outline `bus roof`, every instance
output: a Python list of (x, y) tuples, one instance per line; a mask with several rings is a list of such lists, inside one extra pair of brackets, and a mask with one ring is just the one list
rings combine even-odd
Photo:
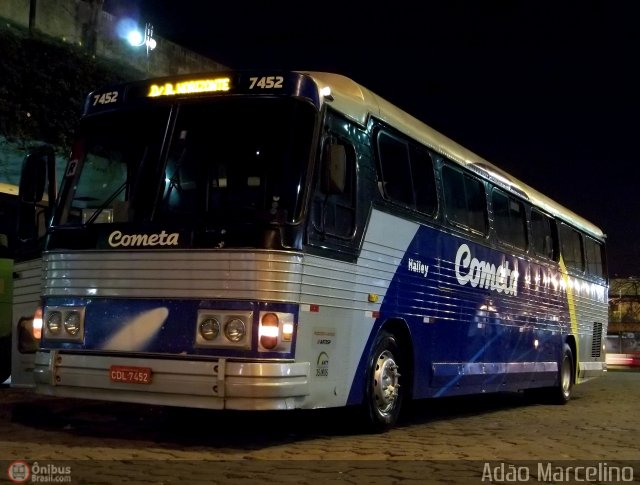
[(599, 239), (603, 240), (605, 236), (600, 228), (536, 190), (430, 127), (354, 81), (344, 76), (331, 73), (307, 71), (301, 73), (306, 74), (314, 80), (320, 89), (327, 88), (331, 89), (331, 96), (325, 98), (332, 106), (345, 115), (364, 126), (371, 115), (375, 117), (459, 164), (496, 181), (528, 199), (532, 204), (565, 221)]

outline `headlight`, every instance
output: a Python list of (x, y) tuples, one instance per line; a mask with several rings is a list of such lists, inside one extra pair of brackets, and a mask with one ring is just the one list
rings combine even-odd
[(238, 342), (244, 338), (246, 332), (246, 328), (244, 322), (237, 318), (235, 318), (230, 320), (225, 324), (224, 331), (226, 338), (232, 342)]
[(64, 324), (65, 329), (69, 334), (73, 336), (77, 335), (80, 329), (81, 319), (80, 314), (76, 311), (72, 311), (67, 314), (65, 319)]
[(59, 334), (61, 330), (62, 326), (62, 313), (57, 311), (53, 311), (48, 314), (46, 323), (48, 331), (53, 334)]
[(206, 340), (210, 341), (216, 339), (220, 332), (220, 324), (218, 320), (214, 318), (207, 318), (200, 323), (199, 328), (200, 335)]
[(210, 349), (219, 348), (250, 349), (252, 342), (252, 325), (254, 317), (252, 311), (243, 311), (220, 309), (207, 309), (203, 308), (198, 310), (196, 322), (194, 326), (195, 346), (199, 348), (203, 348)]
[(57, 341), (82, 342), (84, 336), (84, 322), (85, 308), (77, 306), (47, 306), (44, 310), (43, 327), (45, 340), (49, 339)]

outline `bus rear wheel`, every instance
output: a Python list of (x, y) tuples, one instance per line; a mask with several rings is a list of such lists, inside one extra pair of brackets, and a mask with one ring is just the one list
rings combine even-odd
[(558, 384), (554, 387), (547, 389), (546, 397), (553, 404), (565, 405), (571, 398), (574, 381), (574, 366), (573, 353), (570, 346), (565, 343), (563, 347), (563, 352), (558, 375)]
[(573, 354), (569, 345), (564, 343), (563, 356), (560, 368), (559, 379), (559, 386), (557, 390), (557, 397), (556, 402), (559, 404), (565, 404), (570, 400), (573, 388), (574, 372)]
[(383, 432), (394, 426), (399, 416), (404, 396), (404, 387), (400, 384), (401, 357), (400, 348), (393, 334), (382, 330), (377, 336), (369, 358), (365, 384), (365, 415), (368, 428), (375, 432)]

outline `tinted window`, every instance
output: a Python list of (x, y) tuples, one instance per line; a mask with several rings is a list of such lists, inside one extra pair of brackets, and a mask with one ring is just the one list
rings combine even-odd
[(378, 151), (380, 159), (382, 186), (383, 195), (390, 200), (409, 206), (425, 214), (434, 214), (437, 206), (437, 198), (432, 158), (429, 151), (419, 145), (381, 131), (378, 136)]
[(420, 147), (414, 146), (410, 146), (410, 159), (413, 185), (415, 196), (415, 206), (417, 210), (426, 214), (434, 214), (437, 207), (437, 197), (432, 159), (430, 153), (426, 150)]
[(585, 249), (587, 268), (587, 272), (593, 275), (601, 277), (604, 276), (603, 259), (603, 246), (596, 241), (588, 237), (585, 237)]
[(531, 214), (531, 247), (536, 255), (545, 257), (551, 259), (556, 259), (554, 249), (556, 245), (554, 242), (554, 237), (555, 233), (554, 228), (554, 221), (549, 217), (535, 209), (532, 209)]
[(413, 197), (411, 185), (411, 178), (408, 147), (405, 143), (381, 131), (378, 137), (378, 147), (382, 174), (383, 192), (389, 199), (403, 203), (407, 205), (413, 205)]
[(580, 270), (584, 270), (584, 263), (581, 236), (579, 232), (572, 228), (564, 224), (560, 224), (560, 231), (561, 251), (564, 262), (567, 267)]
[(309, 160), (314, 112), (306, 105), (292, 100), (259, 99), (243, 100), (242, 99), (183, 105), (178, 113), (164, 177), (164, 190), (161, 207), (155, 214), (163, 218), (183, 221), (187, 218), (214, 221), (227, 219), (233, 221), (294, 221), (302, 206), (302, 191), (298, 188), (303, 186), (306, 166)]
[(332, 134), (325, 139), (323, 146), (323, 153), (320, 170), (325, 172), (328, 159), (330, 145), (342, 145), (345, 151), (346, 159), (346, 169), (343, 192), (337, 193), (325, 194), (319, 184), (314, 200), (313, 223), (316, 231), (341, 238), (350, 238), (354, 235), (356, 226), (356, 151), (350, 141), (336, 134)]
[(484, 187), (480, 180), (453, 168), (445, 165), (442, 170), (446, 213), (448, 219), (453, 222), (462, 225), (479, 232), (486, 233), (486, 203)]
[(526, 221), (523, 203), (494, 188), (492, 195), (492, 205), (495, 229), (498, 239), (513, 246), (523, 249), (526, 247)]

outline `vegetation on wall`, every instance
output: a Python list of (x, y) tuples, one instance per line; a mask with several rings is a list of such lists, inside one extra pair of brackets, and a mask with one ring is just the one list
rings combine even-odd
[(84, 100), (87, 94), (100, 86), (145, 77), (141, 73), (127, 66), (94, 58), (77, 47), (40, 36), (29, 36), (27, 30), (3, 24), (0, 28), (0, 136), (11, 141), (38, 140), (68, 151), (75, 126), (82, 112)]

